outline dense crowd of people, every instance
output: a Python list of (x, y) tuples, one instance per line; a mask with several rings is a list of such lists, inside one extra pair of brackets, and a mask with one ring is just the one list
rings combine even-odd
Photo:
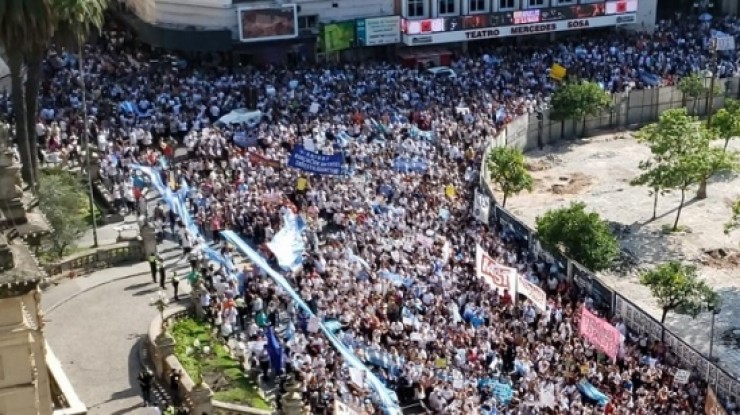
[[(478, 170), (488, 141), (513, 117), (533, 112), (556, 87), (546, 70), (557, 61), (576, 76), (591, 79), (614, 91), (670, 83), (688, 73), (709, 69), (710, 53), (704, 42), (710, 29), (736, 34), (740, 24), (729, 17), (709, 24), (662, 22), (654, 35), (620, 34), (568, 41), (555, 45), (500, 47), (455, 60), (456, 79), (437, 79), (421, 71), (386, 63), (233, 70), (199, 65), (135, 48), (126, 32), (106, 32), (98, 43), (88, 45), (83, 64), (91, 119), (89, 131), (101, 156), (101, 175), (120, 210), (141, 211), (139, 200), (146, 182), (133, 164), (156, 166), (175, 187), (184, 182), (191, 188), (186, 204), (206, 241), (236, 263), (236, 254), (219, 236), (220, 230), (234, 230), (275, 262), (265, 245), (281, 228), (289, 210), (303, 217), (305, 248), (302, 266), (286, 276), (312, 311), (306, 314), (259, 267), (246, 265), (233, 274), (209, 261), (205, 247), (162, 202), (150, 218), (161, 232), (179, 240), (190, 263), (205, 285), (199, 300), (222, 335), (267, 379), (284, 372), (302, 381), (307, 414), (330, 414), (336, 399), (364, 414), (382, 412), (362, 373), (348, 369), (341, 356), (316, 327), (316, 318), (334, 326), (337, 335), (395, 394), (401, 406), (422, 406), (434, 414), (702, 414), (706, 385), (692, 377), (685, 385), (672, 381), (679, 362), (666, 345), (630, 333), (621, 321), (611, 321), (626, 338), (616, 361), (612, 361), (578, 335), (580, 308), (594, 308), (593, 301), (568, 284), (556, 263), (532, 252), (509, 228), (479, 222), (472, 212), (473, 191), (479, 186)], [(79, 157), (83, 125), (77, 56), (57, 50), (45, 62), (37, 134), (47, 152), (68, 163)], [(513, 267), (549, 294), (546, 311), (512, 292), (498, 292), (475, 276), (475, 247), (479, 245), (502, 265)], [(298, 146), (327, 155), (342, 154), (347, 176), (317, 175), (286, 166), (286, 160)], [(245, 89), (258, 88), (262, 121), (255, 126), (218, 124), (219, 118), (246, 105)], [(268, 331), (277, 332), (287, 356), (286, 368), (272, 367), (266, 346)], [(736, 75), (740, 69), (737, 55), (720, 55), (719, 76)], [(399, 166), (398, 159), (419, 161), (412, 168)], [(0, 111), (12, 114), (8, 100), (0, 100)], [(730, 413), (738, 414), (735, 402), (727, 402)], [(187, 157), (178, 157), (178, 147), (186, 148)]]

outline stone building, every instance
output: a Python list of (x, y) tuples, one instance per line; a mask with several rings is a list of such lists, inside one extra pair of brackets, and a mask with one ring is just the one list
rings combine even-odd
[(44, 274), (24, 242), (49, 231), (44, 218), (38, 213), (28, 213), (29, 207), (33, 205), (33, 198), (23, 192), (18, 173), (19, 167), (7, 142), (8, 127), (0, 125), (0, 415), (78, 415), (87, 413), (85, 406), (79, 400), (62, 370), (61, 365), (49, 348), (44, 337), (44, 322), (40, 304), (41, 294), (40, 287)]

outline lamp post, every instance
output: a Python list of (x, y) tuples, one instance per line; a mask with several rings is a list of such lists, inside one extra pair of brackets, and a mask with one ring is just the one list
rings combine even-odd
[(203, 367), (202, 361), (210, 355), (212, 351), (210, 346), (202, 344), (197, 338), (194, 341), (192, 346), (186, 349), (186, 354), (190, 355), (195, 357), (196, 366), (198, 373), (197, 372), (196, 386), (204, 386)]
[(78, 47), (79, 53), (78, 57), (79, 63), (79, 73), (82, 92), (82, 105), (84, 121), (83, 145), (85, 150), (85, 169), (87, 173), (88, 201), (92, 223), (93, 239), (93, 248), (98, 247), (97, 220), (95, 216), (95, 211), (93, 193), (93, 185), (90, 155), (90, 144), (89, 135), (90, 133), (86, 94), (86, 85), (84, 71), (84, 59), (82, 42), (78, 39)]
[(160, 290), (157, 297), (150, 303), (160, 312), (161, 326), (161, 335), (166, 334), (166, 322), (164, 316), (164, 312), (169, 304), (169, 300), (165, 291), (164, 290)]
[(537, 143), (539, 150), (543, 150), (543, 117), (544, 119), (543, 111), (541, 107), (537, 107), (536, 113), (538, 124), (538, 128)]
[(714, 97), (715, 81), (717, 77), (718, 65), (718, 59), (717, 55), (718, 49), (718, 38), (715, 37), (711, 39), (712, 56), (710, 73), (711, 71), (711, 77), (708, 94), (707, 95), (707, 127), (711, 127), (712, 114), (713, 110)]
[(712, 314), (711, 318), (710, 339), (709, 351), (708, 356), (710, 361), (714, 361), (713, 354), (713, 349), (715, 333), (715, 320), (716, 316), (721, 312), (721, 307), (712, 305), (710, 305), (709, 310)]

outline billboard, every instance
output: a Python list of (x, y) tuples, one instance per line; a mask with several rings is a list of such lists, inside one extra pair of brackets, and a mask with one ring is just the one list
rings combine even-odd
[(353, 47), (355, 38), (355, 24), (354, 20), (340, 22), (323, 24), (321, 32), (321, 43), (325, 52), (334, 52), (344, 50)]
[[(587, 18), (580, 18), (565, 20), (550, 21), (544, 20), (539, 23), (513, 25), (495, 27), (495, 26), (472, 27), (458, 31), (425, 32), (415, 35), (407, 33), (402, 36), (402, 43), (411, 46), (438, 44), (456, 42), (463, 42), (472, 40), (489, 39), (534, 34), (541, 34), (580, 29), (605, 27), (632, 22), (636, 19), (634, 13), (624, 15), (612, 15)], [(464, 28), (466, 19), (461, 19)], [(628, 21), (624, 19), (632, 19)]]
[(358, 19), (356, 23), (356, 38), (359, 45), (364, 46), (370, 46), (400, 43), (401, 19), (398, 15), (383, 17), (363, 19)]
[(254, 42), (294, 38), (298, 36), (297, 8), (295, 4), (284, 5), (266, 8), (251, 8), (245, 7), (237, 9), (240, 42)]

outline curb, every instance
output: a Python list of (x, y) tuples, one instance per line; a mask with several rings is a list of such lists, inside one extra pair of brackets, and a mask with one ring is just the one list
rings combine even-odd
[(48, 308), (44, 310), (44, 314), (48, 316), (50, 314), (56, 309), (79, 296), (92, 290), (111, 283), (127, 279), (136, 277), (140, 277), (143, 273), (138, 273), (136, 274), (128, 275), (117, 277), (107, 280), (101, 282), (76, 292), (61, 300), (60, 300)]

